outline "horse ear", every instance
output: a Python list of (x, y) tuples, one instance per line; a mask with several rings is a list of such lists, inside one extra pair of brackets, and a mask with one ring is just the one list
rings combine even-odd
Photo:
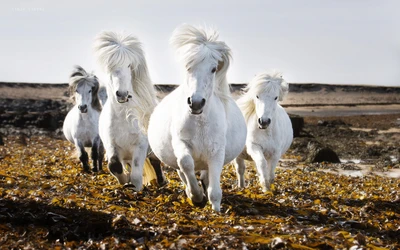
[(223, 61), (219, 61), (218, 64), (217, 68), (217, 72), (219, 72), (224, 66), (225, 62)]

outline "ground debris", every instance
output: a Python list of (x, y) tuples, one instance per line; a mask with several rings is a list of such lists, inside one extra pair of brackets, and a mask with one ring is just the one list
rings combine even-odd
[(120, 186), (106, 169), (101, 173), (93, 174), (81, 173), (79, 160), (73, 158), (73, 148), (68, 142), (44, 136), (32, 136), (26, 139), (26, 145), (20, 143), (18, 137), (4, 136), (5, 146), (0, 146), (0, 154), (3, 158), (0, 163), (0, 245), (5, 248), (70, 249), (109, 249), (120, 248), (179, 249), (183, 248), (208, 249), (281, 249), (362, 249), (399, 248), (400, 222), (399, 190), (400, 180), (376, 175), (353, 177), (318, 171), (330, 165), (326, 164), (309, 164), (277, 169), (273, 192), (263, 193), (259, 186), (254, 165), (249, 163), (246, 175), (249, 186), (243, 189), (236, 188), (236, 175), (233, 165), (225, 166), (221, 179), (223, 194), (221, 214), (214, 213), (209, 203), (203, 208), (192, 206), (175, 171), (165, 167), (168, 184), (162, 187), (147, 186), (140, 193)]

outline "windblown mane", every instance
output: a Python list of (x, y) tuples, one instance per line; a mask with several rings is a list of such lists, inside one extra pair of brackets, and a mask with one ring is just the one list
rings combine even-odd
[(99, 87), (99, 83), (97, 78), (94, 74), (90, 73), (88, 73), (80, 66), (76, 65), (73, 70), (70, 76), (69, 83), (69, 90), (70, 96), (72, 96), (73, 97), (75, 92), (78, 87), (84, 84), (88, 84), (92, 89), (92, 100), (91, 107), (100, 112), (102, 110), (98, 95)]
[(279, 89), (279, 101), (282, 101), (288, 92), (289, 86), (287, 82), (282, 78), (282, 74), (275, 71), (271, 73), (266, 72), (256, 75), (249, 83), (244, 90), (245, 93), (238, 99), (237, 103), (243, 114), (246, 121), (247, 122), (254, 113), (255, 115), (255, 108), (254, 97), (261, 93), (274, 91)]
[(135, 104), (129, 106), (132, 112), (128, 112), (127, 116), (133, 116), (138, 122), (140, 126), (144, 128), (144, 131), (147, 131), (148, 124), (150, 116), (156, 105), (156, 97), (154, 87), (150, 78), (144, 53), (142, 49), (142, 45), (138, 39), (132, 36), (108, 31), (105, 31), (97, 36), (94, 47), (98, 62), (103, 66), (108, 73), (124, 65), (130, 65), (132, 77), (132, 88), (137, 97), (132, 99), (131, 103)]
[(224, 104), (228, 102), (230, 95), (229, 86), (226, 78), (226, 74), (230, 64), (231, 54), (230, 48), (222, 41), (217, 40), (219, 35), (217, 31), (209, 28), (198, 28), (188, 24), (184, 24), (175, 30), (169, 42), (174, 46), (187, 69), (189, 69), (203, 60), (210, 58), (217, 60), (219, 62), (216, 75), (216, 86), (214, 90), (215, 94), (220, 97)]

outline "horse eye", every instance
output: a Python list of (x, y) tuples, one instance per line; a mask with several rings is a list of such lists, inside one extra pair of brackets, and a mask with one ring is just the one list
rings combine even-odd
[(93, 92), (91, 91), (93, 90), (89, 90), (89, 93)]
[(277, 100), (279, 98), (277, 97), (276, 96), (274, 100)]
[(257, 94), (256, 98), (259, 99), (259, 96)]
[(216, 71), (216, 67), (214, 67), (211, 72), (211, 73), (215, 73)]

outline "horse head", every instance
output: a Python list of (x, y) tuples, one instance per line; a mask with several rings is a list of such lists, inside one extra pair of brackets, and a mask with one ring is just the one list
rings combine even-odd
[(111, 92), (116, 99), (117, 103), (123, 103), (128, 102), (130, 98), (132, 98), (133, 89), (131, 84), (132, 80), (131, 68), (130, 65), (124, 65), (123, 67), (119, 67), (114, 69), (110, 72), (110, 86), (112, 90)]
[(93, 107), (97, 109), (101, 109), (97, 95), (99, 87), (99, 83), (97, 78), (95, 75), (87, 73), (83, 68), (79, 66), (75, 66), (75, 67), (70, 77), (69, 85), (70, 87), (70, 91), (74, 96), (75, 102), (78, 108), (81, 113), (87, 113), (89, 108), (89, 107)]
[(288, 85), (280, 73), (276, 73), (270, 74), (265, 73), (257, 76), (250, 82), (249, 91), (253, 96), (254, 103), (258, 126), (261, 129), (266, 129), (271, 123), (274, 118), (276, 109), (278, 105), (278, 102), (282, 100), (284, 96), (288, 91)]
[(96, 39), (95, 46), (95, 50), (98, 62), (102, 65), (110, 77), (110, 81), (108, 82), (107, 91), (110, 96), (119, 103), (124, 103), (128, 102), (135, 92), (134, 90), (133, 83), (136, 77), (142, 77), (139, 75), (135, 77), (135, 72), (141, 72), (142, 67), (147, 67), (145, 62), (144, 53), (142, 49), (142, 45), (137, 38), (126, 34), (106, 31), (99, 34)]
[[(194, 115), (201, 114), (212, 94), (219, 91), (221, 87), (219, 86), (221, 79), (225, 80), (226, 72), (229, 66), (230, 53), (230, 49), (224, 42), (218, 41), (218, 34), (215, 30), (199, 28), (185, 24), (175, 30), (172, 36), (171, 41), (172, 45), (177, 49), (181, 56), (186, 68), (186, 79), (184, 87), (187, 96), (186, 98), (190, 113)], [(224, 81), (222, 84), (228, 85)]]

